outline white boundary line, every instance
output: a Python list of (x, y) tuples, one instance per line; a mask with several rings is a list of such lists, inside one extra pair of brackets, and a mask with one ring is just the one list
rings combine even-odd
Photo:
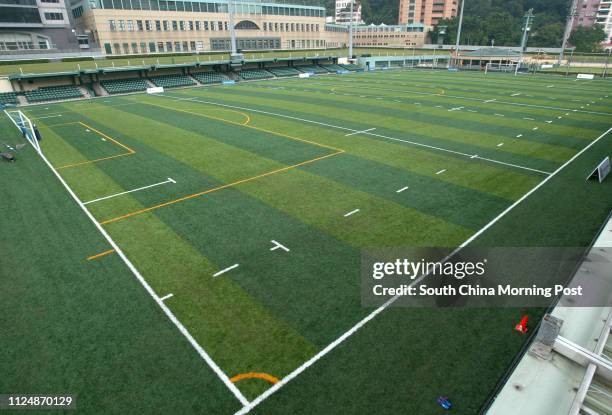
[(134, 189), (103, 197), (85, 202), (82, 204), (86, 205), (100, 201), (112, 198), (130, 193), (139, 191), (169, 183), (173, 183), (174, 184), (177, 182), (170, 178), (169, 178), (165, 181), (146, 186)]
[(344, 217), (348, 217), (360, 211), (360, 209), (355, 209), (345, 214), (344, 213)]
[(217, 277), (229, 271), (238, 267), (240, 265), (236, 263), (236, 264), (233, 265), (217, 272), (218, 273), (213, 274), (213, 277)]
[(153, 299), (177, 328), (182, 333), (192, 346), (205, 361), (208, 365), (217, 375), (240, 402), (244, 405), (248, 405), (249, 402), (217, 364), (212, 359), (208, 354), (197, 342), (172, 312), (156, 294), (140, 273), (110, 236), (89, 211), (72, 190), (62, 177), (41, 152), (40, 156), (62, 184), (71, 196), (102, 235), (112, 247), (137, 279)]
[[(560, 111), (568, 111), (573, 109), (547, 106), (542, 105), (521, 103), (504, 101), (500, 101), (495, 99), (489, 100), (484, 100), (480, 98), (460, 96), (428, 92), (417, 91), (406, 89), (401, 90), (397, 89), (380, 88), (375, 86), (370, 87), (366, 86), (351, 87), (353, 88), (374, 90), (381, 91), (388, 91), (398, 93), (404, 93), (428, 96), (447, 97), (445, 98), (459, 99), (484, 103), (498, 104), (542, 109)], [(335, 88), (348, 88), (347, 83), (359, 83), (359, 81), (346, 80), (340, 84), (335, 83), (312, 83), (312, 84)], [(582, 110), (577, 110), (576, 112), (581, 113), (608, 116), (612, 114), (602, 112)]]
[[(307, 369), (353, 334), (395, 302), (402, 295), (397, 295), (386, 302), (356, 324), (350, 329), (311, 358), (282, 379), (251, 402), (235, 413), (235, 415), (242, 415), (249, 412), (271, 395)], [(610, 132), (612, 128), (608, 130), (590, 143), (566, 162), (502, 212), (464, 242), (454, 250), (445, 258), (440, 262), (445, 262), (460, 251), (520, 204), (587, 150)], [(426, 277), (422, 276), (412, 282), (409, 286), (414, 286)]]
[[(532, 168), (510, 163), (478, 156), (474, 157), (474, 155), (444, 148), (407, 140), (387, 136), (369, 131), (358, 130), (317, 121), (262, 110), (210, 101), (190, 99), (189, 101), (229, 108), (242, 110), (285, 118), (309, 123), (356, 133), (360, 132), (364, 134), (389, 140), (401, 142), (417, 146), (454, 154), (466, 157), (470, 159), (477, 159), (521, 169), (535, 172), (546, 175), (552, 174), (548, 172)], [(185, 99), (171, 95), (158, 94), (150, 96), (162, 97), (180, 101), (186, 100)]]
[(367, 133), (367, 132), (375, 130), (377, 128), (369, 128), (369, 129), (358, 131), (346, 134), (345, 137), (351, 136), (357, 134), (363, 133)]

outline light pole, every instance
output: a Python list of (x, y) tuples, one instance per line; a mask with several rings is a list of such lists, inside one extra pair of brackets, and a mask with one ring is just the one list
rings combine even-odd
[(353, 6), (354, 0), (351, 0), (350, 7), (350, 11), (349, 32), (349, 54), (348, 58), (352, 60), (353, 54)]
[(571, 34), (573, 23), (577, 8), (577, 4), (578, 0), (573, 0), (566, 24), (565, 30), (563, 36), (561, 48), (559, 55), (558, 62), (559, 67), (563, 59), (565, 48), (566, 50), (568, 40)]
[(521, 49), (520, 58), (515, 71), (515, 75), (517, 75), (519, 69), (522, 64), (523, 60), (524, 52), (526, 48), (527, 40), (530, 29), (531, 22), (534, 16), (533, 13), (533, 8), (528, 10), (524, 17), (525, 21), (524, 23), (523, 32), (521, 43)]
[(456, 45), (455, 49), (456, 57), (455, 67), (457, 67), (458, 58), (459, 54), (459, 48), (461, 35), (462, 25), (464, 10), (465, 0), (461, 0), (461, 6), (459, 18), (459, 22), (457, 32)]
[(236, 38), (234, 24), (234, 11), (232, 5), (233, 0), (228, 0), (228, 14), (229, 26), (231, 41), (231, 53), (230, 58), (237, 54)]

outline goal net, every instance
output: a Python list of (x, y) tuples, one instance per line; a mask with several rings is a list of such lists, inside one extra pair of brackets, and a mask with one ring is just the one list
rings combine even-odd
[(517, 65), (516, 63), (500, 63), (490, 62), (486, 64), (485, 69), (485, 74), (491, 71), (492, 72), (506, 72), (513, 73), (516, 71)]
[(10, 118), (13, 123), (20, 131), (24, 138), (26, 138), (30, 143), (36, 150), (37, 152), (41, 153), (41, 148), (35, 133), (35, 127), (31, 121), (22, 111), (18, 110), (9, 110), (4, 109), (4, 113)]

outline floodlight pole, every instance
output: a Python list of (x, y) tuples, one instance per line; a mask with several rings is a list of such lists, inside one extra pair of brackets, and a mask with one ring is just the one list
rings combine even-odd
[(456, 54), (456, 58), (455, 67), (458, 67), (457, 62), (458, 62), (459, 50), (460, 41), (461, 35), (462, 25), (464, 10), (465, 0), (461, 0), (461, 6), (459, 18), (459, 22), (457, 32), (455, 50)]
[(353, 54), (353, 8), (354, 0), (351, 0), (350, 7), (350, 11), (349, 32), (349, 54), (348, 58), (352, 60)]
[(515, 70), (515, 75), (517, 75), (519, 69), (522, 64), (525, 50), (527, 42), (528, 34), (530, 30), (531, 21), (534, 17), (533, 12), (533, 8), (527, 11), (524, 18), (525, 20), (523, 29), (523, 33), (521, 43), (521, 49), (520, 58)]
[(234, 11), (232, 5), (233, 0), (228, 0), (228, 4), (229, 26), (231, 41), (231, 55), (233, 55), (237, 54), (237, 50), (235, 30), (234, 23)]
[(567, 46), (567, 43), (571, 34), (572, 29), (575, 15), (576, 15), (577, 5), (578, 0), (573, 0), (566, 24), (565, 30), (563, 36), (561, 48), (559, 55), (558, 61), (558, 65), (560, 66), (564, 56), (564, 52)]

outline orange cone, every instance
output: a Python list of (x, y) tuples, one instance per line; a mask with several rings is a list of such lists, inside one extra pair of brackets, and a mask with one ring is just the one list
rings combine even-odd
[(524, 315), (520, 322), (515, 326), (515, 330), (521, 333), (522, 334), (526, 334), (528, 330), (527, 328), (528, 320), (528, 315)]

